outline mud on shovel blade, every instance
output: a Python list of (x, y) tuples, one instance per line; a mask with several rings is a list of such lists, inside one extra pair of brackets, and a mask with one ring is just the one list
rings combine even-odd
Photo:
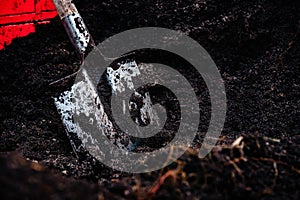
[(85, 54), (89, 46), (94, 46), (94, 43), (82, 18), (79, 13), (75, 6), (72, 2), (72, 0), (53, 0), (53, 2), (57, 10), (59, 16), (65, 29), (72, 44), (75, 48), (77, 55), (83, 60)]
[[(138, 138), (134, 140), (126, 133), (117, 129), (114, 123), (110, 120), (109, 116), (105, 110), (104, 105), (100, 99), (98, 92), (92, 84), (88, 75), (89, 74), (83, 72), (80, 83), (78, 82), (72, 86), (71, 90), (63, 92), (59, 97), (55, 98), (55, 104), (59, 113), (60, 114), (68, 136), (74, 151), (78, 158), (83, 158), (89, 154), (101, 156), (101, 152), (97, 147), (97, 145), (89, 146), (91, 143), (100, 145), (93, 135), (98, 134), (104, 134), (113, 144), (126, 151), (131, 151), (138, 147), (140, 142)], [(100, 82), (101, 86), (111, 90), (111, 95), (113, 95), (119, 91), (125, 89), (133, 84), (130, 80), (139, 75), (139, 65), (134, 61), (119, 64), (119, 69), (115, 70), (109, 67), (107, 71), (106, 70), (107, 85), (103, 84)], [(74, 117), (85, 118), (85, 121), (89, 123), (94, 123), (98, 130), (96, 131), (84, 129), (84, 127), (80, 127), (74, 120)], [(148, 108), (149, 103), (145, 103), (142, 107), (138, 108), (141, 110), (140, 116), (135, 116), (140, 119), (142, 115), (149, 116), (148, 112), (152, 112), (150, 107)], [(145, 101), (151, 101), (148, 97), (142, 100)], [(126, 73), (126, 71), (135, 72), (133, 73)], [(117, 82), (113, 82), (110, 80), (118, 80)], [(150, 118), (155, 118), (152, 114)], [(143, 120), (147, 120), (144, 116)]]

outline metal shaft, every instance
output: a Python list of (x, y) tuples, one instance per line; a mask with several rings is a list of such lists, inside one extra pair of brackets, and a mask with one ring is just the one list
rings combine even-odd
[(53, 2), (57, 10), (58, 14), (60, 18), (71, 42), (75, 48), (78, 55), (82, 57), (83, 57), (89, 45), (92, 41), (91, 37), (85, 24), (83, 20), (75, 6), (72, 1), (73, 0), (53, 0)]

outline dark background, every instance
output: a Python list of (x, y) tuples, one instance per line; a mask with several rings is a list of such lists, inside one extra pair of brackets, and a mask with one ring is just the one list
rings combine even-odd
[[(94, 39), (98, 43), (115, 34), (133, 28), (148, 26), (158, 26), (182, 31), (200, 43), (209, 53), (217, 65), (225, 82), (228, 104), (226, 123), (218, 146), (204, 159), (199, 159), (192, 151), (187, 153), (170, 167), (157, 172), (139, 175), (125, 174), (109, 169), (90, 159), (77, 160), (73, 152), (52, 99), (71, 87), (74, 77), (53, 85), (50, 83), (75, 72), (79, 68), (80, 64), (61, 24), (58, 18), (54, 19), (51, 24), (38, 26), (36, 33), (25, 38), (14, 40), (13, 44), (0, 52), (0, 149), (1, 153), (0, 178), (2, 199), (15, 198), (29, 199), (34, 198), (56, 199), (73, 198), (141, 199), (146, 198), (163, 199), (232, 199), (244, 197), (251, 199), (299, 199), (300, 178), (299, 95), (299, 75), (300, 42), (299, 38), (300, 20), (300, 2), (295, 0), (263, 0), (251, 1), (231, 0), (227, 1), (215, 0), (195, 0), (153, 1), (80, 0), (75, 3)], [(242, 141), (235, 146), (229, 145), (242, 135)]]

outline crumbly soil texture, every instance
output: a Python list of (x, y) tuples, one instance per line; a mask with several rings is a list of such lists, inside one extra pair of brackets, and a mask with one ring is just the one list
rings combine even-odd
[[(299, 76), (300, 50), (300, 2), (295, 0), (255, 0), (251, 1), (233, 0), (164, 0), (125, 1), (107, 0), (80, 0), (74, 1), (97, 45), (108, 37), (132, 28), (153, 26), (167, 28), (183, 32), (201, 44), (213, 58), (220, 72), (225, 84), (227, 99), (227, 115), (223, 130), (217, 145), (205, 158), (199, 159), (197, 148), (201, 142), (201, 134), (196, 137), (193, 147), (171, 165), (155, 172), (140, 174), (130, 174), (117, 171), (103, 165), (91, 157), (77, 158), (73, 151), (61, 120), (54, 104), (54, 97), (71, 88), (76, 76), (69, 76), (79, 69), (80, 63), (58, 18), (53, 19), (50, 24), (37, 26), (37, 32), (24, 38), (14, 40), (12, 44), (0, 52), (0, 152), (0, 165), (1, 199), (140, 199), (300, 199), (300, 128), (299, 124), (300, 86)], [(210, 117), (210, 100), (204, 84), (196, 92), (200, 100), (201, 112), (200, 133), (205, 132), (208, 126)], [(184, 66), (183, 61), (159, 53), (153, 54), (143, 53), (130, 59), (150, 62), (154, 59), (170, 65)], [(201, 78), (193, 76), (196, 84)], [(147, 141), (139, 147), (147, 148)]]

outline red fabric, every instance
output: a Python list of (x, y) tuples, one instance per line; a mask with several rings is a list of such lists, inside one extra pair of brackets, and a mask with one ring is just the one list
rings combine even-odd
[(49, 22), (49, 19), (54, 18), (57, 14), (54, 6), (51, 0), (1, 0), (0, 13), (0, 50), (4, 48), (5, 46), (10, 44), (14, 38), (27, 36), (29, 34), (35, 32), (35, 25), (39, 23), (44, 23)]

